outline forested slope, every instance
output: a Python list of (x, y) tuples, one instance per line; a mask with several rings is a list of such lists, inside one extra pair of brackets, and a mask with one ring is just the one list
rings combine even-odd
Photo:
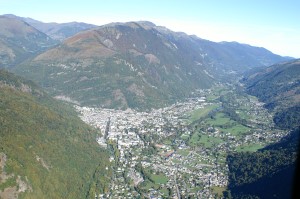
[(270, 110), (275, 112), (274, 122), (281, 128), (288, 129), (299, 127), (300, 123), (300, 116), (299, 112), (300, 108), (300, 60), (293, 60), (293, 61), (276, 64), (260, 70), (254, 71), (246, 76), (242, 81), (245, 85), (246, 89), (249, 94), (257, 96), (259, 100), (265, 103), (265, 107)]
[(242, 81), (245, 84), (247, 92), (258, 97), (260, 101), (264, 102), (269, 111), (274, 113), (273, 119), (277, 128), (279, 128), (291, 131), (290, 134), (279, 142), (253, 153), (233, 153), (228, 156), (227, 161), (229, 168), (229, 189), (233, 198), (294, 198), (298, 190), (292, 188), (296, 186), (295, 181), (300, 176), (295, 172), (299, 165), (297, 166), (299, 151), (299, 145), (300, 103), (299, 99), (300, 87), (300, 64), (299, 60), (295, 60), (289, 62), (277, 64), (263, 69), (259, 69), (247, 74)]
[(94, 198), (94, 190), (97, 185), (99, 191), (104, 191), (107, 187), (110, 176), (110, 171), (105, 169), (109, 165), (108, 156), (105, 150), (101, 149), (95, 140), (98, 132), (85, 124), (79, 119), (70, 107), (49, 97), (41, 90), (31, 82), (22, 79), (0, 69), (0, 173), (0, 197), (9, 198), (82, 198), (89, 197)]
[(295, 186), (294, 182), (296, 179), (296, 175), (295, 171), (296, 167), (296, 159), (298, 158), (299, 142), (299, 130), (296, 130), (276, 144), (267, 147), (254, 153), (246, 152), (248, 153), (235, 153), (228, 156), (227, 160), (229, 167), (229, 187), (231, 191), (231, 195), (235, 198), (292, 198), (294, 192), (293, 187)]

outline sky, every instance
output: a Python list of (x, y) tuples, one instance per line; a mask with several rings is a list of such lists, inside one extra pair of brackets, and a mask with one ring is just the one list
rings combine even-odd
[(224, 41), (235, 41), (252, 45), (266, 48), (274, 53), (284, 56), (290, 56), (300, 58), (300, 0), (147, 0), (50, 0), (0, 0), (0, 15), (5, 14), (13, 14), (23, 17), (29, 17), (44, 22), (55, 22), (62, 23), (75, 21), (89, 23), (97, 25), (102, 25), (113, 22), (142, 21), (151, 21), (157, 25), (164, 26), (174, 31), (184, 32), (191, 35), (195, 35), (201, 38), (217, 42)]

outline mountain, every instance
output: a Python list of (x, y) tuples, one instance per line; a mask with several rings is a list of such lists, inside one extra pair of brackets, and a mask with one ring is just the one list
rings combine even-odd
[(229, 171), (229, 188), (232, 198), (251, 198), (255, 199), (260, 198), (262, 199), (267, 198), (300, 198), (294, 196), (299, 195), (296, 182), (299, 182), (299, 173), (296, 172), (300, 165), (297, 165), (299, 150), (299, 143), (300, 129), (293, 131), (287, 136), (277, 143), (266, 147), (256, 152), (250, 153), (251, 152), (233, 153), (228, 155), (227, 160)]
[[(134, 108), (144, 108), (159, 107), (171, 102), (175, 102), (176, 99), (185, 97), (192, 91), (197, 88), (208, 88), (216, 81), (205, 71), (205, 67), (198, 66), (190, 57), (187, 52), (182, 54), (187, 47), (178, 47), (158, 31), (152, 28), (148, 29), (135, 22), (125, 24), (106, 26), (80, 33), (72, 37), (67, 39), (59, 46), (39, 55), (29, 62), (24, 63), (14, 71), (21, 74), (37, 82), (45, 88), (54, 96), (63, 96), (74, 100), (84, 105), (95, 105), (100, 106), (125, 108), (129, 107)], [(177, 48), (181, 48), (180, 52)]]
[(226, 66), (228, 66), (233, 67), (228, 69), (239, 71), (237, 72), (242, 72), (252, 68), (254, 68), (258, 66), (268, 66), (273, 64), (276, 63), (293, 59), (294, 58), (288, 57), (282, 57), (277, 55), (262, 47), (257, 47), (246, 44), (242, 44), (235, 42), (220, 42), (218, 47), (217, 48), (225, 52), (229, 55), (232, 60), (233, 57), (234, 61), (230, 60), (228, 59), (228, 55), (224, 56), (226, 55), (220, 53), (220, 57), (214, 59), (222, 60), (222, 63)]
[(41, 52), (47, 48), (54, 45), (56, 42), (49, 37), (45, 34), (39, 31), (28, 24), (20, 20), (4, 16), (0, 16), (0, 28), (1, 26), (0, 33), (0, 68), (13, 66)]
[(90, 105), (114, 108), (126, 108), (149, 109), (155, 107), (160, 107), (187, 96), (196, 89), (207, 88), (223, 80), (228, 80), (230, 76), (250, 68), (287, 59), (263, 49), (242, 44), (217, 43), (201, 39), (195, 36), (190, 36), (184, 33), (174, 32), (164, 27), (157, 26), (151, 22), (141, 21), (142, 22), (113, 23), (79, 33), (65, 40), (61, 45), (57, 46), (18, 66), (15, 72), (37, 82), (54, 96), (61, 98), (67, 98), (84, 105)]
[(247, 72), (241, 81), (244, 85), (248, 93), (257, 97), (261, 101), (265, 103), (265, 107), (269, 109), (274, 115), (273, 119), (277, 128), (280, 128), (291, 131), (290, 135), (286, 136), (279, 142), (253, 153), (234, 153), (229, 155), (227, 159), (229, 170), (229, 189), (233, 198), (299, 198), (297, 191), (296, 183), (299, 178), (299, 169), (300, 164), (298, 156), (299, 152), (300, 134), (300, 86), (300, 60), (299, 59), (277, 64), (264, 68), (257, 68)]
[(190, 49), (183, 49), (186, 51), (180, 52), (186, 55), (188, 54), (192, 57), (196, 57), (201, 60), (200, 55), (206, 64), (210, 66), (209, 69), (213, 71), (215, 76), (226, 73), (228, 76), (228, 73), (237, 72), (237, 73), (246, 71), (246, 70), (260, 66), (268, 66), (272, 64), (277, 63), (281, 61), (293, 59), (290, 57), (282, 57), (278, 55), (274, 54), (265, 48), (252, 46), (247, 44), (243, 44), (236, 42), (213, 42), (208, 40), (202, 39), (194, 35), (188, 35), (182, 32), (174, 32), (164, 27), (160, 26), (156, 26), (152, 22), (142, 21), (138, 23), (145, 28), (148, 29), (152, 28), (167, 36), (170, 39), (175, 42), (180, 42), (184, 46)]
[(299, 126), (300, 122), (300, 113), (299, 115), (300, 107), (300, 58), (292, 61), (276, 64), (265, 68), (254, 70), (245, 74), (245, 76), (242, 81), (245, 85), (246, 89), (249, 94), (257, 96), (261, 101), (265, 103), (265, 107), (275, 112), (274, 122), (280, 127), (290, 129)]
[(110, 177), (110, 170), (105, 169), (109, 164), (107, 150), (101, 149), (96, 140), (98, 134), (97, 130), (91, 128), (81, 121), (73, 109), (60, 101), (54, 100), (32, 82), (24, 79), (0, 69), (0, 124), (1, 128), (0, 135), (0, 198), (94, 198), (94, 188), (97, 187), (97, 190), (104, 192), (107, 188)]
[(46, 34), (50, 37), (55, 40), (62, 41), (67, 38), (76, 34), (79, 32), (97, 27), (98, 26), (90, 24), (79, 22), (59, 23), (45, 23), (31, 18), (19, 17), (11, 14), (7, 14), (6, 17), (15, 18), (23, 21), (29, 24), (38, 30)]

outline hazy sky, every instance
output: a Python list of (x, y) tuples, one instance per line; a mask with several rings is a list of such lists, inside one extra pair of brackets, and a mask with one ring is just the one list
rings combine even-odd
[(0, 14), (13, 14), (24, 17), (28, 17), (45, 22), (66, 22), (77, 21), (101, 25), (112, 22), (120, 22), (144, 20), (151, 21), (158, 25), (165, 26), (172, 30), (185, 32), (188, 34), (194, 34), (201, 38), (213, 41), (236, 41), (256, 46), (264, 47), (275, 53), (286, 56), (292, 56), (300, 58), (300, 0), (149, 0), (147, 1), (137, 0), (32, 0), (0, 0)]

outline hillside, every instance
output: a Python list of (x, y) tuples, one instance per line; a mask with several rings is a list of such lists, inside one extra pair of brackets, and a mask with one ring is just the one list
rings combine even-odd
[(94, 198), (94, 191), (96, 186), (98, 191), (106, 191), (110, 176), (110, 170), (105, 170), (105, 167), (109, 164), (107, 152), (99, 147), (96, 141), (96, 137), (99, 132), (83, 123), (72, 109), (66, 105), (51, 98), (33, 83), (11, 74), (0, 69), (0, 124), (1, 128), (0, 135), (0, 198), (84, 198), (89, 197)]
[(291, 128), (299, 126), (300, 122), (300, 116), (299, 112), (300, 108), (300, 59), (273, 65), (264, 69), (255, 70), (247, 74), (242, 81), (245, 85), (248, 93), (256, 96), (263, 102), (265, 103), (265, 107), (275, 112), (274, 120), (277, 125), (282, 128), (286, 128), (291, 129)]
[(51, 46), (55, 45), (55, 42), (49, 37), (45, 34), (39, 31), (28, 24), (20, 20), (4, 16), (0, 16), (0, 28), (1, 26), (0, 33), (0, 68), (13, 66), (27, 59), (36, 55)]
[(285, 137), (279, 142), (253, 153), (233, 153), (228, 156), (227, 161), (229, 168), (229, 188), (230, 192), (234, 198), (296, 198), (294, 194), (298, 195), (294, 182), (298, 182), (299, 174), (295, 172), (299, 167), (299, 145), (300, 141), (299, 137), (300, 133), (299, 128), (300, 120), (300, 116), (299, 112), (300, 108), (299, 94), (300, 70), (300, 63), (298, 59), (293, 61), (276, 64), (266, 68), (257, 69), (247, 72), (242, 80), (248, 93), (257, 96), (274, 115), (273, 119), (277, 127), (291, 131), (290, 135)]
[(59, 23), (46, 23), (30, 18), (20, 17), (10, 14), (4, 15), (7, 17), (18, 19), (23, 21), (27, 23), (38, 30), (44, 33), (50, 37), (55, 40), (62, 41), (67, 38), (74, 35), (79, 32), (97, 27), (96, 25), (88, 24), (80, 22)]
[[(125, 108), (148, 109), (166, 105), (188, 96), (194, 89), (208, 88), (217, 83), (224, 80), (229, 80), (231, 76), (249, 68), (275, 62), (286, 59), (263, 49), (236, 43), (232, 45), (224, 43), (215, 43), (182, 33), (177, 33), (149, 22), (140, 22), (115, 23), (102, 26), (98, 28), (82, 32), (65, 40), (62, 44), (39, 55), (30, 61), (24, 62), (16, 68), (15, 72), (37, 82), (53, 95), (59, 98), (69, 99), (74, 102), (87, 105), (127, 109)], [(236, 54), (237, 50), (241, 54)]]
[(296, 176), (296, 169), (299, 169), (299, 164), (297, 168), (297, 161), (299, 149), (299, 136), (300, 131), (296, 130), (279, 142), (253, 153), (234, 153), (229, 155), (227, 159), (229, 170), (229, 188), (234, 199), (235, 198), (262, 198), (260, 199), (269, 198), (296, 198), (295, 195), (299, 195), (297, 192), (297, 187), (295, 183), (298, 182), (299, 172)]
[(63, 44), (44, 53), (39, 55), (30, 62), (24, 63), (16, 69), (16, 72), (34, 80), (45, 87), (53, 96), (65, 96), (84, 105), (91, 105), (120, 108), (140, 108), (140, 109), (163, 106), (180, 98), (184, 98), (192, 91), (197, 88), (208, 88), (216, 81), (205, 73), (204, 67), (196, 66), (193, 60), (177, 51), (175, 45), (164, 36), (154, 29), (148, 29), (144, 28), (137, 23), (132, 22), (127, 24), (100, 27), (100, 28), (80, 33), (64, 41)]

